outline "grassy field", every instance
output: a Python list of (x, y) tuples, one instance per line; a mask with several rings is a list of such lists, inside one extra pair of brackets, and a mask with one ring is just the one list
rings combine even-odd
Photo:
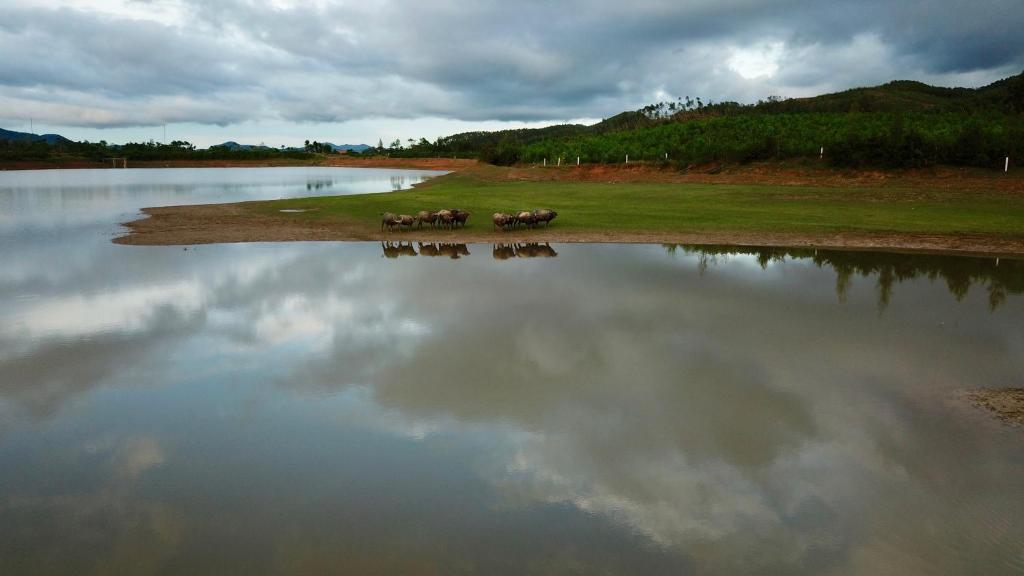
[(378, 228), (382, 211), (415, 215), (416, 211), (458, 208), (472, 212), (468, 229), (482, 232), (491, 229), (490, 216), (493, 212), (540, 208), (556, 209), (560, 215), (551, 227), (567, 233), (577, 231), (753, 232), (808, 234), (835, 233), (965, 235), (1024, 238), (1024, 194), (1002, 191), (967, 191), (893, 187), (861, 188), (658, 183), (607, 183), (568, 181), (503, 181), (501, 169), (488, 167), (439, 177), (415, 189), (391, 193), (287, 200), (253, 203), (250, 208), (255, 213), (280, 216), (280, 209), (306, 209), (310, 212), (289, 214), (289, 218)]

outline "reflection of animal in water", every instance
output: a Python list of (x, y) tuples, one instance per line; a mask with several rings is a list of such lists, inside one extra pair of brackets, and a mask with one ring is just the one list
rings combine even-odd
[(418, 255), (414, 247), (411, 242), (392, 242), (382, 242), (382, 247), (383, 253), (386, 258), (392, 259), (404, 256), (416, 256)]
[(441, 243), (439, 247), (442, 254), (451, 258), (452, 259), (457, 259), (463, 256), (469, 256), (470, 253), (466, 244)]
[(466, 244), (443, 243), (435, 244), (431, 243), (429, 244), (419, 243), (420, 253), (423, 256), (446, 256), (453, 259), (457, 259), (463, 256), (469, 256), (470, 253)]
[(394, 214), (389, 212), (381, 213), (382, 220), (381, 221), (381, 230), (383, 231), (386, 226), (389, 231), (400, 225), (399, 217)]
[(555, 257), (559, 254), (547, 243), (543, 244), (535, 243), (528, 243), (517, 245), (516, 252), (517, 257), (524, 258), (535, 258), (540, 257), (544, 258), (551, 257)]
[(515, 257), (515, 246), (511, 244), (493, 244), (492, 255), (495, 260), (506, 260)]
[(440, 251), (436, 244), (426, 244), (421, 242), (418, 244), (419, 248), (420, 255), (430, 257), (436, 257), (441, 255)]
[(505, 260), (516, 257), (521, 258), (554, 257), (558, 256), (557, 252), (548, 244), (530, 243), (523, 243), (521, 244), (497, 244), (493, 246), (492, 255), (494, 259)]

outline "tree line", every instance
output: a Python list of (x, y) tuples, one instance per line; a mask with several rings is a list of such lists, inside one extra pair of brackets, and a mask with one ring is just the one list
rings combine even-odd
[(168, 144), (151, 142), (111, 145), (104, 141), (94, 142), (62, 140), (49, 145), (46, 141), (20, 141), (0, 140), (0, 160), (19, 161), (46, 161), (79, 160), (100, 162), (115, 157), (138, 161), (183, 160), (257, 160), (281, 158), (294, 159), (307, 159), (313, 157), (312, 153), (301, 150), (262, 147), (244, 148), (234, 148), (226, 146), (215, 146), (205, 149), (198, 149), (188, 141), (173, 141)]

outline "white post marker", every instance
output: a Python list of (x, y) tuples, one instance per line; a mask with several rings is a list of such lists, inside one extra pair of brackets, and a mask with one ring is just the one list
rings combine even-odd
[(547, 167), (546, 166), (547, 164), (547, 160), (545, 157), (543, 161), (543, 166)]
[(669, 155), (668, 155), (667, 151), (664, 155), (665, 159), (668, 160)]
[(1004, 168), (1004, 173), (1007, 173), (1008, 171), (1009, 163), (1009, 159), (1008, 155), (1005, 159)]
[(820, 149), (820, 154), (819, 158), (822, 159), (823, 159), (824, 149), (822, 146)]
[(561, 159), (562, 161), (561, 157), (558, 157), (558, 159), (557, 163), (560, 168), (561, 165)]
[(580, 164), (580, 158), (578, 155), (577, 160), (577, 166), (581, 165)]
[(628, 154), (626, 154), (625, 159), (625, 163), (628, 164), (629, 162), (629, 158)]

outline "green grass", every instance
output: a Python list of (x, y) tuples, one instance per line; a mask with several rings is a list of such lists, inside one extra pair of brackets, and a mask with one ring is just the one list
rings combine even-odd
[(298, 199), (253, 203), (254, 211), (277, 215), (282, 208), (301, 208), (315, 210), (290, 216), (328, 221), (333, 220), (378, 227), (382, 211), (415, 215), (416, 211), (458, 208), (472, 212), (469, 229), (489, 230), (491, 213), (545, 207), (560, 212), (552, 226), (567, 231), (633, 231), (819, 233), (849, 232), (866, 233), (964, 234), (1024, 237), (1024, 196), (1003, 192), (958, 191), (884, 188), (875, 189), (699, 184), (566, 182), (502, 182), (496, 168), (446, 175), (416, 189), (391, 193)]

